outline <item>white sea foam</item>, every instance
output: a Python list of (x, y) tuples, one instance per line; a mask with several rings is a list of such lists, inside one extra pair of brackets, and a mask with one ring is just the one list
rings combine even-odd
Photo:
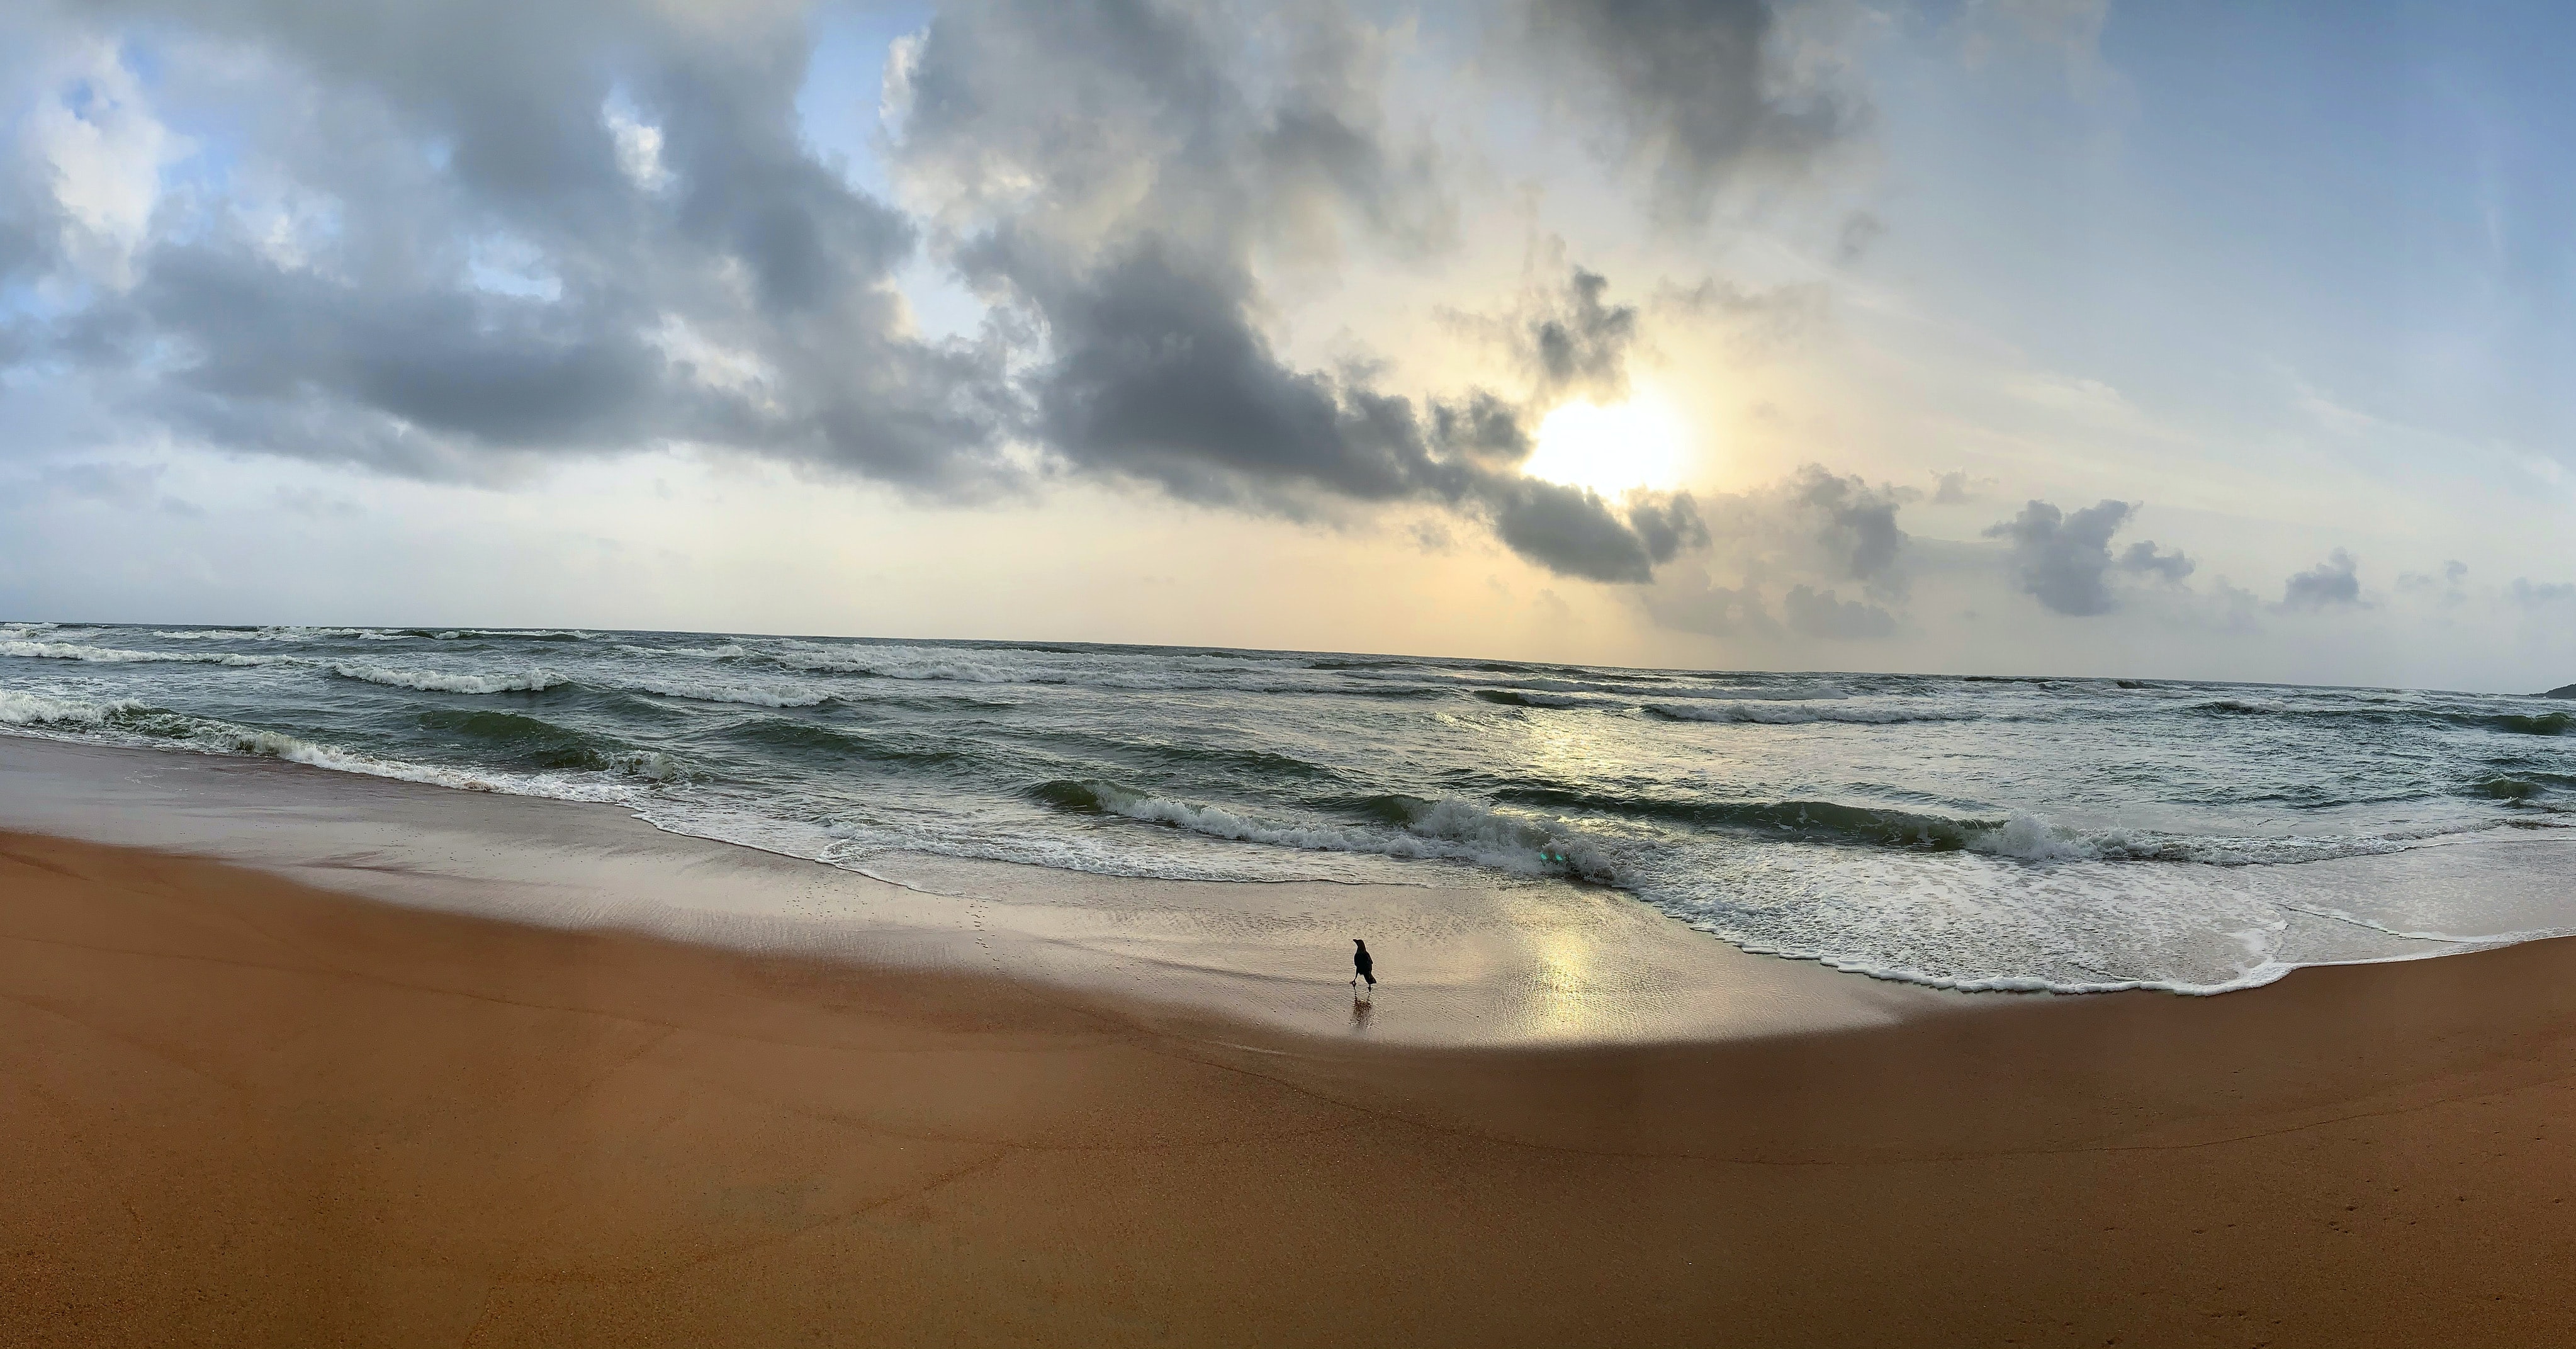
[(1604, 882), (1615, 879), (1616, 867), (1604, 848), (1563, 822), (1507, 813), (1450, 799), (1432, 804), (1402, 830), (1380, 830), (1341, 825), (1280, 823), (1222, 806), (1193, 803), (1142, 793), (1103, 782), (1089, 785), (1101, 809), (1136, 820), (1173, 826), (1214, 838), (1303, 849), (1375, 854), (1392, 857), (1471, 862), (1525, 875), (1569, 873)]
[(805, 672), (858, 674), (902, 680), (968, 682), (972, 683), (1067, 682), (1059, 672), (1011, 668), (991, 662), (951, 656), (915, 654), (899, 649), (799, 647), (780, 651), (774, 658), (783, 666)]
[[(2478, 932), (2470, 899), (2436, 922), (2412, 889), (2351, 919), (2321, 901), (2289, 915), (2243, 898), (2317, 860), (2403, 850), (2472, 830), (2533, 831), (2576, 819), (2576, 740), (2486, 733), (2496, 717), (2533, 706), (2448, 695), (2383, 695), (2197, 686), (2114, 694), (2101, 684), (1488, 668), (1418, 661), (1338, 662), (1250, 653), (1033, 649), (623, 633), (544, 648), (483, 628), (449, 635), (493, 640), (479, 657), (419, 630), (73, 628), (0, 623), (1, 732), (274, 758), (433, 785), (648, 806), (658, 821), (699, 820), (714, 838), (839, 837), (848, 848), (920, 848), (1123, 875), (1449, 882), (1425, 862), (1602, 880), (1745, 946), (1948, 988), (2215, 991), (2437, 929)], [(742, 711), (684, 717), (615, 699), (565, 712), (602, 756), (562, 751), (580, 767), (510, 771), (561, 746), (439, 734), (411, 715), (444, 694), (528, 691), (568, 681), (703, 702), (786, 709), (847, 703), (795, 721), (849, 722), (914, 745), (954, 740), (974, 753), (933, 767), (769, 745)], [(1101, 817), (1033, 812), (1024, 791), (1043, 779), (1140, 784), (1098, 793)], [(725, 776), (693, 779), (668, 753), (735, 735)], [(1533, 707), (1619, 709), (1623, 715), (1493, 717), (1470, 697), (1481, 690)], [(2362, 735), (2390, 739), (2387, 772), (2340, 777)], [(2257, 748), (2217, 712), (2291, 712)], [(1959, 759), (1960, 732), (1899, 723), (1976, 722), (1977, 758)], [(1359, 701), (1385, 692), (1434, 694), (1418, 705)], [(229, 665), (280, 665), (293, 679), (256, 678)], [(2358, 713), (2346, 730), (2304, 714)]]
[[(2193, 835), (2120, 827), (2084, 829), (2052, 823), (2037, 815), (2017, 811), (2001, 826), (1970, 833), (1966, 848), (1977, 853), (2041, 863), (2078, 861), (2192, 863), (2223, 867), (2277, 866), (2400, 852), (2426, 843), (2509, 827), (2504, 820), (2481, 819), (2343, 835), (2239, 836)], [(2525, 830), (2557, 827), (2533, 821), (2520, 824)]]
[(322, 639), (379, 636), (373, 630), (335, 627), (268, 626), (259, 628), (226, 628), (155, 630), (149, 634), (160, 639), (186, 641), (207, 640), (278, 642), (306, 642)]
[(1728, 723), (1787, 725), (1819, 723), (1894, 724), (1978, 719), (1979, 714), (1963, 709), (1918, 705), (1861, 704), (1845, 702), (1819, 703), (1729, 700), (1700, 703), (1647, 703), (1646, 710), (1674, 720)]
[(540, 691), (572, 682), (569, 676), (539, 667), (513, 674), (475, 674), (401, 669), (350, 662), (334, 662), (326, 668), (340, 677), (389, 686), (426, 691), (471, 694)]
[(2017, 811), (2001, 826), (1976, 832), (1967, 846), (1977, 851), (2029, 861), (2061, 861), (2098, 858), (2103, 856), (2099, 840), (2085, 836), (2073, 830), (2055, 827), (2035, 815)]
[(2249, 697), (2226, 697), (2210, 700), (2197, 705), (2199, 710), (2247, 714), (2278, 714), (2293, 710), (2289, 704), (2278, 700)]
[(627, 679), (620, 686), (630, 690), (690, 700), (729, 703), (780, 708), (816, 706), (833, 700), (839, 696), (835, 691), (808, 685), (773, 685), (736, 681), (693, 679)]
[(251, 666), (310, 663), (298, 657), (283, 655), (253, 655), (217, 652), (157, 652), (99, 647), (73, 643), (0, 640), (0, 656), (77, 661), (93, 663), (176, 663)]
[(143, 710), (143, 705), (129, 700), (101, 703), (0, 689), (0, 722), (18, 726), (34, 726), (67, 724), (102, 725), (119, 713)]

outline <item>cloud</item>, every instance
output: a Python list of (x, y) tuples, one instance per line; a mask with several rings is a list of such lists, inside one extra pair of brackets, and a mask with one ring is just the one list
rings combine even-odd
[(1685, 564), (1662, 578), (1641, 596), (1648, 614), (1659, 627), (1728, 640), (1746, 639), (1775, 640), (1784, 629), (1771, 613), (1760, 585), (1750, 582), (1732, 586), (1721, 584), (1701, 568)]
[[(1704, 532), (1686, 496), (1645, 498), (1623, 510), (1595, 494), (1520, 477), (1530, 438), (1519, 406), (1484, 390), (1424, 402), (1380, 386), (1372, 369), (1303, 370), (1283, 358), (1263, 332), (1263, 262), (1329, 256), (1362, 244), (1404, 254), (1438, 246), (1452, 226), (1435, 153), (1399, 142), (1378, 102), (1384, 41), (1336, 5), (1290, 6), (1243, 31), (1190, 7), (998, 0), (943, 8), (909, 56), (901, 163), (973, 285), (1043, 335), (1045, 352), (1022, 383), (1032, 414), (1026, 430), (1068, 470), (1139, 480), (1188, 500), (1301, 516), (1345, 502), (1427, 501), (1487, 520), (1513, 552), (1563, 575), (1636, 582)], [(1540, 389), (1623, 387), (1634, 313), (1602, 304), (1606, 279), (1580, 270), (1523, 333)]]
[(1807, 585), (1796, 585), (1785, 595), (1782, 605), (1787, 626), (1799, 634), (1833, 640), (1853, 640), (1891, 636), (1897, 627), (1894, 617), (1883, 608), (1858, 601), (1840, 601), (1831, 589), (1820, 593)]
[(2361, 602), (2356, 560), (2345, 550), (2338, 548), (2331, 553), (2328, 560), (2311, 569), (2292, 575), (2285, 584), (2283, 599), (2277, 607), (2284, 611), (2299, 610), (2318, 611), (2331, 607), (2358, 607)]
[(2112, 537), (2134, 517), (2138, 504), (2108, 499), (2068, 515), (2052, 504), (2032, 499), (2015, 518), (1987, 528), (1984, 536), (2006, 540), (2017, 585), (2052, 612), (2072, 616), (2094, 616), (2110, 612), (2120, 604), (2111, 579), (2121, 573), (2153, 577), (2178, 585), (2197, 565), (2181, 552), (2161, 552), (2151, 540), (2134, 543), (2115, 558), (2110, 545)]
[(1751, 175), (1796, 176), (1866, 123), (1867, 108), (1857, 95), (1815, 72), (1820, 65), (1781, 23), (1786, 9), (1763, 0), (1527, 0), (1519, 30), (1531, 59), (1568, 99), (1595, 110), (1616, 132), (1609, 148), (1652, 181), (1655, 204), (1669, 218), (1694, 222), (1705, 217), (1719, 191)]
[(1609, 283), (1602, 275), (1576, 267), (1554, 311), (1542, 314), (1529, 323), (1530, 361), (1536, 368), (1542, 398), (1573, 390), (1602, 403), (1615, 402), (1628, 394), (1628, 353), (1637, 336), (1637, 312), (1631, 305), (1606, 306), (1601, 298)]
[[(189, 112), (229, 129), (220, 162), (196, 167), (141, 232), (125, 191), (91, 212), (127, 231), (130, 283), (57, 315), (26, 355), (80, 371), (100, 400), (205, 443), (433, 478), (489, 480), (539, 457), (697, 440), (835, 468), (935, 492), (971, 492), (1007, 472), (1000, 450), (1011, 404), (994, 351), (916, 338), (890, 277), (916, 249), (917, 229), (901, 212), (853, 188), (805, 144), (795, 100), (810, 42), (801, 12), (779, 5), (730, 11), (721, 21), (647, 0), (435, 6), (362, 0), (314, 11), (234, 0), (185, 5), (141, 0), (116, 12), (148, 33), (162, 116)], [(39, 86), (37, 111), (91, 105), (97, 79)], [(68, 177), (57, 177), (58, 212), (82, 218)], [(699, 336), (695, 360), (663, 338), (677, 331)], [(124, 89), (113, 103), (128, 120), (140, 95)]]
[(1802, 467), (1789, 488), (1792, 505), (1812, 520), (1815, 544), (1826, 555), (1826, 575), (1866, 583), (1872, 590), (1894, 593), (1902, 590), (1902, 577), (1896, 568), (1907, 537), (1895, 521), (1902, 498), (1891, 488), (1872, 489), (1858, 476), (1842, 477), (1813, 464)]
[(2196, 570), (2196, 562), (2178, 551), (2162, 552), (2153, 541), (2134, 541), (2120, 556), (2117, 565), (2120, 570), (2138, 575), (2155, 577), (2170, 585), (2178, 585)]
[[(1907, 594), (1910, 539), (1898, 523), (1898, 513), (1912, 493), (1810, 464), (1781, 481), (1750, 492), (1700, 499), (1693, 503), (1707, 534), (1706, 553), (1676, 576), (1660, 580), (1645, 596), (1647, 611), (1660, 626), (1721, 637), (1776, 638), (1785, 629), (1804, 635), (1850, 640), (1890, 636), (1899, 625), (1895, 614), (1881, 605), (1843, 599), (1837, 587), (1857, 583), (1871, 597), (1893, 602)], [(1782, 619), (1772, 618), (1770, 595), (1778, 595)]]
[(1965, 470), (1947, 470), (1934, 473), (1935, 487), (1931, 500), (1936, 505), (1965, 504), (1980, 498), (1984, 489), (1994, 486), (1996, 479), (1973, 476)]
[(2444, 608), (2454, 608), (2465, 603), (2468, 598), (2463, 585), (2470, 571), (2465, 563), (2454, 559), (2445, 561), (2438, 575), (2412, 572), (2401, 573), (2396, 580), (2396, 589), (2402, 594), (2414, 595), (2429, 594)]
[(88, 501), (127, 509), (150, 508), (185, 517), (199, 517), (205, 512), (193, 503), (162, 493), (161, 480), (167, 471), (164, 465), (105, 461), (76, 461), (42, 464), (29, 479), (11, 485), (7, 495), (19, 503), (32, 504), (53, 501)]
[(1604, 303), (1610, 280), (1582, 266), (1563, 262), (1561, 242), (1552, 241), (1548, 251), (1562, 280), (1530, 286), (1513, 306), (1496, 314), (1449, 309), (1441, 314), (1450, 328), (1490, 349), (1524, 378), (1527, 394), (1516, 415), (1539, 415), (1572, 397), (1606, 405), (1626, 399), (1630, 391), (1630, 361), (1640, 340), (1640, 313), (1634, 305)]
[[(1071, 473), (1142, 483), (1188, 501), (1299, 517), (1424, 502), (1488, 524), (1520, 555), (1566, 575), (1631, 582), (1707, 535), (1686, 495), (1622, 501), (1526, 480), (1528, 405), (1485, 389), (1397, 390), (1364, 363), (1309, 369), (1278, 350), (1272, 274), (1338, 267), (1349, 251), (1418, 259), (1450, 246), (1457, 215), (1434, 142), (1390, 122), (1391, 38), (1332, 0), (1247, 10), (1178, 0), (951, 0), (889, 56), (887, 149), (901, 203), (865, 192), (809, 142), (797, 105), (814, 36), (794, 0), (710, 10), (644, 0), (276, 5), (259, 0), (131, 0), (41, 41), (94, 56), (88, 76), (26, 76), (35, 114), (0, 168), (0, 280), (100, 271), (96, 238), (113, 242), (113, 284), (0, 331), (0, 360), (65, 368), (132, 433), (438, 480), (501, 482), (555, 459), (681, 444), (750, 452), (947, 499), (991, 498)], [(1579, 269), (1528, 333), (1534, 382), (1549, 393), (1623, 389), (1637, 314), (1605, 302), (1606, 278)], [(927, 252), (990, 308), (971, 338), (923, 336), (896, 281)], [(224, 130), (222, 152), (150, 200), (185, 114)], [(148, 100), (125, 52), (144, 52), (156, 73)]]
[(2507, 592), (2517, 606), (2529, 612), (2576, 611), (2576, 583), (2535, 583), (2526, 578), (2516, 578)]

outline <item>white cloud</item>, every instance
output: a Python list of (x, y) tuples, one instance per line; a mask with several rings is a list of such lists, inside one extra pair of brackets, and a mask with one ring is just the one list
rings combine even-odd
[(172, 133), (157, 119), (140, 84), (113, 44), (95, 39), (70, 47), (49, 79), (50, 86), (25, 119), (25, 147), (49, 172), (54, 197), (64, 219), (63, 251), (90, 280), (121, 291), (134, 283), (134, 257), (144, 243), (161, 193), (163, 167), (188, 152), (189, 141)]
[(614, 141), (618, 166), (631, 181), (648, 192), (659, 192), (670, 184), (672, 176), (663, 158), (663, 133), (659, 127), (642, 121), (639, 114), (621, 98), (613, 97), (602, 105), (602, 118)]

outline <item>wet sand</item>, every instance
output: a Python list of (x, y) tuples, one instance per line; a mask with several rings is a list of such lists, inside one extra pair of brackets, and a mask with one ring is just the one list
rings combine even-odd
[[(572, 868), (686, 876), (687, 909), (614, 909), (567, 878), (501, 882), (520, 843), (379, 820), (380, 846), (307, 863), (333, 890), (259, 868), (23, 833), (0, 834), (0, 1085), (0, 1343), (1889, 1343), (2549, 1343), (2576, 1337), (2557, 1279), (2576, 1243), (2576, 944), (2546, 941), (2429, 961), (2311, 970), (2226, 998), (1941, 996), (1742, 954), (1691, 966), (1609, 918), (1523, 917), (1554, 944), (1593, 930), (1612, 965), (1635, 953), (1729, 1008), (1705, 1033), (1644, 1036), (1616, 1016), (1550, 1021), (1544, 989), (1456, 995), (1424, 1015), (1395, 983), (1365, 1020), (1323, 961), (1241, 1016), (1195, 996), (1249, 979), (1222, 968), (1148, 1000), (1111, 975), (1183, 951), (1177, 917), (1045, 937), (1053, 910), (1034, 895), (952, 929), (924, 917), (956, 907), (891, 885), (865, 916), (828, 876), (805, 919), (779, 918), (776, 885), (823, 868), (770, 858), (739, 874), (692, 869), (640, 841)], [(365, 789), (324, 806), (275, 806), (260, 844), (237, 783), (175, 803), (7, 745), (0, 751), (0, 819), (75, 813), (91, 835), (146, 827), (110, 807), (161, 800), (159, 828), (282, 855), (382, 810)], [(1443, 973), (1461, 986), (1549, 966), (1496, 936), (1491, 912), (1461, 924), (1486, 955)], [(35, 762), (64, 768), (49, 804), (11, 793)], [(1432, 1033), (1381, 1034), (1419, 1013)], [(1612, 969), (1593, 984), (1654, 990)]]
[[(1554, 881), (1501, 882), (1467, 868), (1424, 868), (1450, 885), (1251, 884), (1119, 879), (1030, 866), (895, 853), (867, 858), (868, 875), (720, 842), (664, 833), (618, 809), (390, 781), (263, 759), (135, 750), (0, 736), (0, 827), (217, 858), (318, 886), (402, 905), (552, 927), (618, 930), (743, 951), (995, 975), (1190, 1017), (1199, 1008), (1279, 1030), (1416, 1045), (1487, 1046), (1691, 1040), (1880, 1024), (1980, 1000), (1747, 954), (1684, 928), (1613, 890)], [(1367, 938), (1403, 989), (1355, 1029), (1344, 1005), (1352, 936)]]

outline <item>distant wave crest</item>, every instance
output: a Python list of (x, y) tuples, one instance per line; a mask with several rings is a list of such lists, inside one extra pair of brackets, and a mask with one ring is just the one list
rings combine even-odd
[(92, 663), (175, 663), (250, 666), (305, 663), (295, 657), (213, 652), (157, 652), (99, 647), (73, 643), (6, 640), (0, 642), (0, 656), (76, 661)]
[(571, 683), (570, 677), (540, 667), (516, 674), (474, 674), (403, 669), (350, 662), (335, 662), (327, 667), (331, 673), (344, 678), (382, 685), (424, 691), (469, 694), (489, 694), (513, 692), (537, 692)]
[(1822, 723), (1883, 724), (1976, 720), (1976, 713), (1956, 709), (1876, 705), (1847, 702), (1815, 703), (1729, 700), (1703, 703), (1647, 703), (1645, 710), (1657, 716), (1678, 721), (1783, 725)]

